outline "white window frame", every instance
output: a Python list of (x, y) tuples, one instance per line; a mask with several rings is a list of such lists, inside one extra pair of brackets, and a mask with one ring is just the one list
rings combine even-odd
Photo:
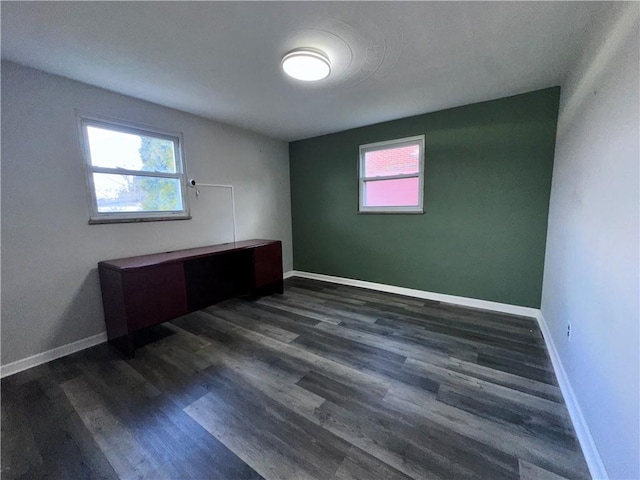
[[(88, 224), (118, 223), (191, 219), (187, 191), (187, 176), (184, 158), (182, 133), (176, 132), (171, 132), (116, 119), (101, 116), (78, 114), (77, 116), (81, 147), (85, 163), (86, 183), (91, 212)], [(153, 172), (115, 168), (92, 166), (87, 131), (87, 126), (94, 126), (124, 133), (147, 136), (173, 141), (176, 167), (176, 173)], [(127, 212), (98, 212), (93, 173), (101, 173), (179, 179), (183, 210), (153, 212), (149, 211)]]
[[(359, 145), (359, 213), (411, 213), (420, 214), (424, 213), (423, 204), (424, 182), (424, 161), (425, 135), (419, 135), (410, 137)], [(397, 148), (412, 145), (418, 145), (419, 149), (419, 171), (414, 174), (405, 174), (384, 176), (370, 177), (365, 177), (365, 154), (368, 152)], [(387, 180), (409, 178), (415, 178), (419, 178), (419, 204), (416, 206), (364, 206), (366, 182), (376, 180)]]

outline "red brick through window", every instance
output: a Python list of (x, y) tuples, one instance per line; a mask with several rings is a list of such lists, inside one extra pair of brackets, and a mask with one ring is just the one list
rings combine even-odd
[(414, 145), (365, 152), (364, 165), (365, 177), (372, 180), (365, 182), (364, 206), (370, 207), (395, 206), (417, 206), (419, 202), (419, 177), (414, 177), (397, 179), (375, 180), (375, 177), (381, 177), (419, 173), (419, 145)]

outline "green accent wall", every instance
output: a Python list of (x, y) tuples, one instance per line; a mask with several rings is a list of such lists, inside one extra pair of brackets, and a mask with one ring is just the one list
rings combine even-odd
[[(382, 123), (291, 143), (289, 147), (291, 179), (294, 269), (299, 270), (529, 307), (540, 308), (546, 235), (560, 91), (559, 86), (525, 94)], [(424, 214), (358, 214), (358, 145), (422, 134), (426, 134)]]

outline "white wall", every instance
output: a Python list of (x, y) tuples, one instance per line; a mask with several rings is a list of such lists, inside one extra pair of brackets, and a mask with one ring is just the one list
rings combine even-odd
[[(583, 57), (562, 89), (549, 218), (542, 304), (542, 313), (607, 473), (613, 479), (640, 479), (639, 456), (639, 287), (639, 125), (639, 4), (614, 3), (610, 8), (600, 28), (595, 29)], [(568, 321), (572, 326), (572, 338), (567, 341), (566, 330)]]
[(283, 240), (284, 271), (292, 269), (292, 252), (288, 145), (253, 133), (7, 62), (2, 62), (2, 199), (2, 365), (103, 332), (104, 323), (96, 265), (100, 260), (232, 241), (229, 190), (203, 189), (199, 199), (189, 190), (192, 220), (125, 224), (88, 225), (89, 209), (75, 111), (110, 116), (154, 127), (183, 133), (187, 173), (201, 182), (231, 184), (235, 186), (238, 239), (266, 238)]

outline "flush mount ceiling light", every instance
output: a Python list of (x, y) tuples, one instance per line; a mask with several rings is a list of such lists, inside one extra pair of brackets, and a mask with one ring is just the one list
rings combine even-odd
[(331, 65), (327, 56), (322, 52), (318, 50), (307, 48), (299, 48), (289, 52), (282, 58), (282, 67), (285, 73), (291, 77), (303, 81), (317, 81), (328, 77), (331, 71)]

